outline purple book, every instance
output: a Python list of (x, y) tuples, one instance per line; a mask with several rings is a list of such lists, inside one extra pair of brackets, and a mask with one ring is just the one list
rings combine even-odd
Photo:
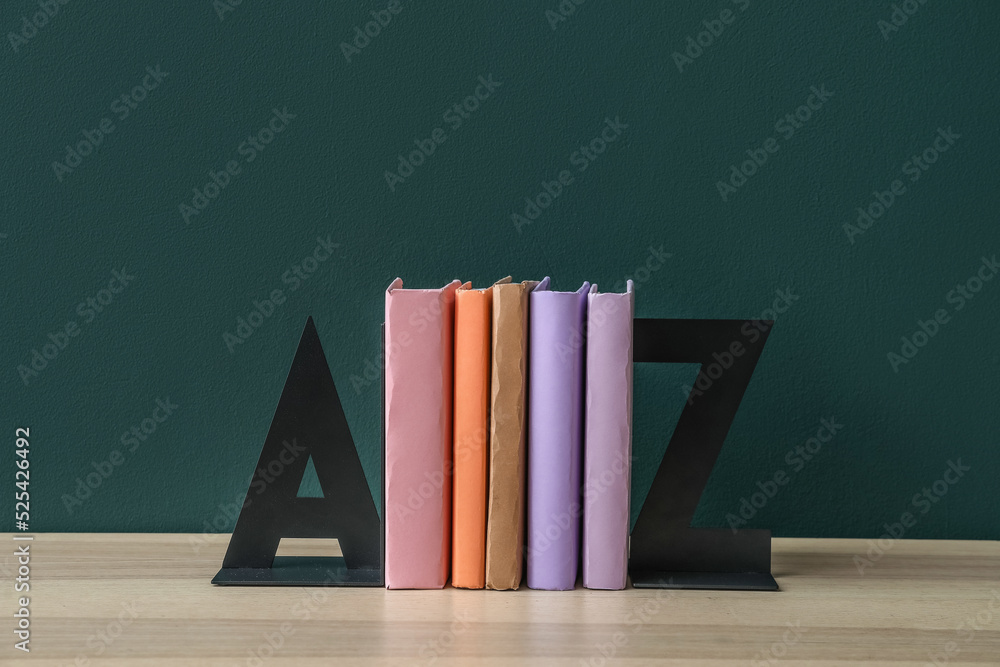
[(598, 294), (596, 284), (588, 296), (584, 454), (584, 496), (582, 554), (583, 585), (588, 588), (617, 590), (625, 587), (627, 574), (629, 521), (632, 395), (632, 331), (634, 304), (633, 282), (629, 279), (625, 293)]
[(589, 285), (586, 281), (577, 292), (556, 292), (548, 290), (550, 280), (546, 277), (530, 294), (529, 327), (529, 381), (527, 499), (527, 586), (534, 589), (569, 590), (574, 589), (577, 576), (581, 506), (581, 474), (583, 407), (584, 326)]

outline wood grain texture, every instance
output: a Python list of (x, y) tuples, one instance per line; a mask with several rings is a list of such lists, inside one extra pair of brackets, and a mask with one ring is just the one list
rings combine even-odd
[[(642, 590), (549, 592), (541, 591), (332, 589), (215, 587), (208, 583), (221, 564), (229, 535), (127, 534), (37, 534), (31, 545), (32, 653), (23, 660), (13, 648), (12, 615), (16, 600), (7, 574), (1, 595), (6, 643), (0, 650), (3, 665), (161, 665), (205, 666), (210, 665), (445, 665), (692, 665), (802, 664), (819, 665), (882, 664), (923, 666), (955, 644), (947, 665), (1000, 665), (1000, 542), (899, 541), (860, 575), (851, 557), (869, 550), (867, 540), (774, 539), (773, 571), (782, 589), (777, 593)], [(267, 646), (268, 635), (281, 647), (259, 662), (250, 653)], [(13, 547), (4, 549), (6, 572), (14, 568)], [(602, 650), (614, 655), (604, 663)]]

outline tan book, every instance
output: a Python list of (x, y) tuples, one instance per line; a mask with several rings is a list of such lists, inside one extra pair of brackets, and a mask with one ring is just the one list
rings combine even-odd
[(524, 541), (525, 513), (526, 412), (529, 294), (538, 281), (493, 285), (491, 399), (490, 422), (488, 507), (486, 543), (486, 589), (518, 589), (521, 581)]

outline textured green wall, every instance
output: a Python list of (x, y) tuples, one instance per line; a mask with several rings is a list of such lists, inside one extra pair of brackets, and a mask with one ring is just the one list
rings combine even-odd
[[(5, 125), (0, 231), (3, 285), (3, 420), (12, 450), (15, 426), (31, 426), (31, 528), (42, 531), (190, 531), (231, 529), (223, 509), (243, 496), (306, 316), (315, 316), (370, 482), (379, 480), (379, 381), (357, 382), (378, 365), (383, 289), (398, 274), (411, 286), (439, 286), (456, 277), (483, 285), (509, 273), (519, 280), (552, 275), (556, 289), (576, 289), (585, 278), (609, 289), (633, 276), (638, 317), (766, 318), (779, 290), (790, 292), (696, 516), (701, 525), (720, 525), (780, 470), (789, 478), (748, 523), (785, 536), (876, 536), (908, 509), (918, 517), (909, 537), (998, 538), (1000, 280), (986, 281), (970, 299), (951, 293), (1000, 250), (995, 211), (1000, 7), (996, 2), (903, 2), (913, 15), (896, 14), (891, 4), (794, 2), (614, 3), (557, 3), (402, 3), (387, 25), (357, 51), (340, 46), (389, 2), (118, 3), (70, 1), (32, 32), (36, 0), (15, 0), (0, 11), (5, 38), (1, 82)], [(636, 373), (635, 498), (643, 498), (696, 369), (641, 366)], [(273, 314), (230, 352), (223, 336), (274, 290), (283, 290)], [(887, 357), (941, 308), (947, 320), (909, 362), (894, 369)], [(67, 508), (65, 497), (117, 449), (120, 463), (86, 500)], [(418, 140), (445, 139), (403, 182), (385, 177)], [(36, 376), (17, 371), (71, 322), (76, 334)], [(178, 405), (149, 438), (123, 446), (122, 435), (152, 416), (158, 399)], [(511, 219), (564, 170), (562, 192), (529, 224)], [(891, 206), (860, 234), (844, 228), (897, 180)], [(808, 461), (788, 452), (806, 444), (828, 417), (844, 426)], [(940, 128), (954, 134), (927, 170), (906, 163), (933, 144)], [(108, 132), (94, 153), (67, 161), (67, 148), (103, 126)], [(229, 165), (226, 188), (203, 201), (192, 192)], [(294, 273), (319, 244), (338, 244), (326, 253), (304, 280)], [(589, 159), (580, 150), (618, 120), (605, 151)], [(480, 76), (492, 81), (471, 112), (447, 110), (478, 90)], [(763, 162), (745, 182), (730, 172), (748, 153)], [(952, 460), (970, 468), (959, 478), (932, 491)], [(115, 271), (133, 276), (119, 293), (100, 295)], [(259, 150), (248, 140), (273, 120), (277, 133)], [(14, 512), (9, 491), (0, 503), (7, 518)], [(926, 487), (937, 502), (913, 497)]]

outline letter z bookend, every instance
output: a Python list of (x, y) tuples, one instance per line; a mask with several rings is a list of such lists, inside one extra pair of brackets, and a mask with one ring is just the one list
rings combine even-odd
[[(284, 386), (223, 563), (212, 583), (222, 585), (283, 586), (353, 586), (380, 587), (384, 585), (384, 538), (381, 524), (312, 317), (308, 318)], [(281, 538), (337, 538), (344, 557), (275, 557)], [(324, 497), (296, 497), (310, 457), (313, 461)], [(267, 473), (276, 461), (282, 464), (279, 474)]]
[[(636, 319), (633, 324), (633, 362), (698, 363), (711, 381), (707, 389), (694, 388), (682, 412), (640, 512), (630, 538), (629, 572), (634, 588), (758, 590), (778, 590), (778, 586), (770, 572), (771, 532), (765, 529), (692, 528), (691, 521), (771, 329), (773, 321)], [(748, 324), (758, 335), (752, 339), (741, 332)], [(713, 364), (720, 368), (716, 374), (709, 370)]]

